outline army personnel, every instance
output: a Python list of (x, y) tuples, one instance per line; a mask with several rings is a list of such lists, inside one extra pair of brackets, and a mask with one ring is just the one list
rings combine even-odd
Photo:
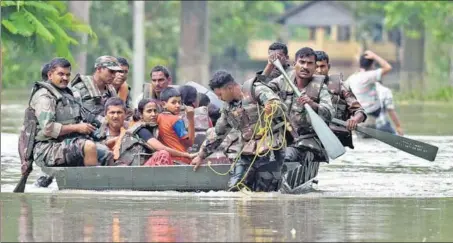
[[(111, 85), (116, 75), (116, 71), (123, 71), (116, 58), (111, 56), (101, 56), (96, 59), (94, 67), (95, 71), (92, 76), (88, 76), (77, 74), (75, 78), (70, 83), (70, 88), (78, 92), (81, 98), (83, 106), (94, 113), (95, 115), (103, 117), (104, 113), (104, 105), (106, 100), (111, 97), (116, 97), (117, 93), (114, 87)], [(103, 120), (102, 118), (98, 118), (98, 120)]]
[(38, 123), (33, 151), (33, 157), (35, 162), (40, 166), (95, 166), (99, 164), (105, 165), (113, 162), (113, 155), (105, 145), (97, 144), (90, 140), (88, 135), (94, 131), (95, 127), (88, 123), (81, 122), (81, 108), (79, 104), (75, 99), (72, 92), (68, 87), (69, 80), (71, 69), (70, 63), (64, 58), (55, 58), (49, 63), (48, 81), (44, 82), (37, 82), (31, 95), (30, 106), (34, 110)]
[[(308, 104), (321, 118), (327, 122), (331, 120), (334, 114), (331, 98), (327, 88), (324, 84), (324, 76), (318, 75), (314, 75), (316, 68), (316, 54), (310, 47), (304, 47), (297, 51), (295, 55), (296, 63), (293, 70), (287, 74), (301, 92), (303, 96), (298, 98), (294, 95), (294, 92), (284, 79), (283, 75), (271, 81), (267, 85), (276, 92), (277, 92), (288, 109), (288, 119), (291, 123), (292, 132), (295, 132), (294, 141), (290, 141), (285, 151), (285, 165), (282, 172), (283, 172), (303, 166), (308, 170), (311, 168), (316, 169), (316, 171), (309, 171), (305, 173), (317, 173), (317, 169), (319, 162), (328, 162), (329, 158), (319, 139), (313, 129), (303, 104)], [(284, 180), (283, 187), (287, 185)], [(286, 180), (285, 174), (282, 179)], [(295, 188), (288, 188), (291, 190)]]
[(362, 122), (367, 118), (364, 110), (352, 92), (351, 92), (345, 87), (342, 79), (342, 75), (329, 75), (330, 66), (329, 57), (324, 51), (316, 51), (316, 74), (325, 76), (324, 82), (332, 96), (332, 102), (335, 112), (334, 117), (341, 120), (346, 121), (348, 125), (347, 128), (331, 123), (330, 122), (329, 126), (345, 147), (349, 147), (354, 149), (351, 131), (355, 129), (358, 123)]
[(286, 45), (279, 42), (275, 42), (269, 46), (268, 51), (269, 59), (268, 57), (268, 62), (264, 70), (257, 72), (257, 77), (260, 82), (266, 83), (270, 81), (275, 78), (279, 77), (282, 73), (273, 65), (272, 60), (278, 59), (282, 65), (282, 66), (288, 73), (292, 68), (289, 62), (288, 49)]
[[(284, 124), (278, 119), (285, 115), (284, 109), (277, 95), (272, 92), (269, 88), (258, 82), (254, 79), (246, 81), (241, 87), (227, 71), (217, 71), (210, 81), (209, 86), (221, 100), (225, 101), (221, 116), (217, 121), (213, 136), (206, 140), (204, 145), (198, 156), (193, 159), (191, 164), (195, 165), (194, 170), (196, 170), (203, 160), (214, 152), (233, 128), (240, 131), (242, 141), (240, 158), (234, 165), (233, 175), (230, 177), (229, 186), (231, 190), (238, 190), (244, 185), (255, 191), (275, 191), (279, 189), (281, 178), (280, 172), (282, 164), (284, 143), (283, 138)], [(264, 124), (271, 119), (272, 127), (266, 134), (265, 132), (255, 133), (256, 124)], [(266, 141), (266, 143), (261, 143), (261, 141)], [(250, 168), (250, 172), (246, 173)]]

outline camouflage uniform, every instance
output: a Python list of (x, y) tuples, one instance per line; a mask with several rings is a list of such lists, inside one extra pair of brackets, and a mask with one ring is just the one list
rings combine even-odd
[[(238, 155), (241, 151), (242, 147), (242, 141), (240, 132), (234, 129), (232, 129), (225, 138), (223, 142), (219, 146), (214, 153), (206, 158), (209, 162), (210, 161), (215, 164), (219, 164), (232, 163), (237, 159)], [(209, 128), (206, 132), (205, 141), (201, 145), (199, 151), (203, 150), (206, 145), (206, 141), (212, 140), (215, 135), (215, 128)]]
[[(229, 182), (229, 187), (233, 189), (237, 189), (238, 183), (241, 182), (246, 172), (251, 165), (252, 161), (256, 158), (247, 176), (243, 181), (245, 185), (255, 191), (275, 191), (280, 187), (281, 177), (280, 172), (283, 160), (283, 149), (275, 150), (271, 151), (262, 157), (256, 156), (257, 152), (263, 155), (263, 150), (270, 149), (266, 145), (258, 147), (258, 144), (262, 136), (253, 133), (257, 124), (263, 123), (264, 115), (258, 117), (264, 110), (264, 106), (267, 102), (272, 101), (282, 108), (282, 105), (278, 97), (267, 87), (253, 79), (245, 82), (242, 87), (242, 91), (245, 97), (242, 100), (225, 103), (221, 112), (221, 116), (218, 120), (215, 127), (213, 136), (207, 139), (205, 145), (200, 152), (199, 156), (204, 159), (216, 151), (219, 146), (232, 129), (240, 131), (242, 140), (241, 145), (241, 152), (240, 159), (235, 163), (234, 170)], [(279, 110), (273, 115), (272, 126), (273, 139), (268, 134), (265, 140), (269, 141), (272, 149), (282, 148), (284, 127), (281, 117), (285, 115), (283, 111)]]
[[(95, 83), (94, 84), (93, 76), (88, 76), (77, 74), (75, 78), (69, 84), (71, 89), (78, 92), (80, 96), (83, 105), (89, 110), (93, 113), (98, 116), (104, 116), (104, 105), (106, 100), (111, 97), (116, 97), (117, 95), (116, 89), (111, 85), (106, 85), (105, 89), (102, 94)], [(95, 67), (103, 66), (115, 71), (121, 71), (121, 68), (114, 57), (108, 57), (103, 56), (96, 60)], [(99, 120), (103, 120), (100, 117)]]
[[(364, 115), (366, 121), (367, 115), (353, 93), (346, 88), (342, 80), (342, 75), (329, 75), (331, 76), (326, 76), (325, 83), (327, 85), (329, 92), (332, 96), (332, 102), (335, 112), (334, 117), (341, 120), (345, 121), (352, 117), (356, 114), (360, 112)], [(352, 137), (351, 132), (345, 127), (330, 123), (329, 126), (345, 147), (349, 147), (352, 149), (354, 149)]]
[[(306, 169), (311, 168), (315, 168), (315, 170), (311, 170), (312, 175), (307, 177), (308, 178), (316, 176), (318, 166), (320, 162), (328, 162), (329, 158), (319, 139), (311, 126), (308, 115), (303, 105), (296, 101), (297, 97), (282, 75), (267, 84), (271, 89), (278, 93), (281, 98), (288, 108), (289, 113), (288, 118), (293, 130), (297, 135), (285, 151), (285, 165), (282, 172), (284, 173), (301, 166)], [(315, 102), (319, 104), (318, 115), (324, 120), (328, 122), (332, 119), (334, 112), (330, 95), (327, 88), (324, 84), (324, 76), (318, 75), (314, 75), (312, 81), (301, 91), (302, 95), (306, 94)], [(295, 80), (295, 71), (291, 71), (288, 75), (291, 80)], [(287, 178), (285, 173), (284, 180)]]
[[(56, 87), (49, 82), (39, 82), (40, 84), (36, 90), (32, 95), (30, 106), (35, 110), (35, 114), (38, 120), (37, 134), (35, 137), (35, 145), (33, 151), (34, 161), (40, 166), (84, 166), (83, 162), (84, 158), (83, 149), (85, 142), (90, 137), (76, 133), (73, 133), (62, 136), (59, 135), (63, 125), (76, 124), (82, 120), (79, 104), (75, 102), (73, 94), (69, 88), (63, 90)], [(96, 143), (98, 158), (98, 162), (102, 165), (113, 162), (113, 155), (105, 145)]]

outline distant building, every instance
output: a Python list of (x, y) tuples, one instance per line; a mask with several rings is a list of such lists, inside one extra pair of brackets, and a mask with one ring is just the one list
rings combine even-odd
[[(296, 51), (302, 47), (308, 46), (316, 50), (322, 50), (328, 52), (332, 65), (332, 72), (342, 71), (346, 78), (358, 69), (358, 59), (363, 50), (363, 46), (365, 45), (376, 53), (390, 62), (394, 67), (392, 74), (386, 77), (387, 85), (393, 86), (392, 83), (397, 84), (398, 80), (399, 38), (399, 31), (385, 31), (382, 17), (371, 16), (366, 19), (356, 19), (353, 12), (340, 2), (330, 1), (311, 1), (290, 9), (276, 20), (282, 27), (279, 40), (287, 44), (290, 58), (292, 61)], [(269, 45), (275, 41), (269, 40), (251, 40), (248, 45), (247, 52), (252, 62), (260, 62), (263, 69), (268, 56), (267, 51)], [(307, 33), (306, 38), (296, 40), (291, 33), (293, 29), (304, 29)], [(357, 33), (358, 25), (367, 24), (368, 29), (371, 29), (366, 41), (363, 40), (364, 33)]]

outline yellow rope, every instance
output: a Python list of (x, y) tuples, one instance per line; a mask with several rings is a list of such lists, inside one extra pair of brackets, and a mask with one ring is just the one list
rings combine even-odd
[[(286, 132), (284, 132), (282, 142), (280, 148), (273, 148), (274, 138), (273, 134), (272, 125), (273, 118), (276, 112), (280, 109), (283, 115), (284, 125), (284, 131), (288, 130), (287, 129), (287, 124), (285, 112), (281, 106), (274, 103), (270, 105), (272, 109), (270, 115), (264, 114), (264, 118), (265, 119), (260, 119), (265, 111), (264, 110), (260, 112), (258, 106), (258, 121), (255, 125), (253, 134), (252, 139), (258, 134), (262, 133), (261, 137), (257, 145), (255, 155), (246, 172), (242, 178), (235, 186), (231, 187), (228, 191), (235, 187), (241, 190), (250, 191), (252, 190), (243, 183), (251, 169), (257, 157), (263, 157), (267, 155), (272, 151), (279, 150), (285, 146), (286, 142)], [(229, 170), (225, 173), (221, 173), (212, 168), (210, 161), (208, 164), (209, 168), (218, 175), (224, 176), (231, 172), (232, 169), (234, 168), (242, 153), (244, 148), (244, 145), (242, 149), (237, 155)], [(260, 155), (259, 149), (260, 149), (268, 136), (270, 137), (270, 141), (266, 144), (269, 149), (265, 153)], [(263, 121), (264, 120), (264, 127), (263, 125)], [(258, 128), (259, 130), (257, 134), (257, 132)]]

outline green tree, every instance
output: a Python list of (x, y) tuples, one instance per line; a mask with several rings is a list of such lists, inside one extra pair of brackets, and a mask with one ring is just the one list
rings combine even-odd
[[(2, 55), (5, 54), (4, 65), (6, 67), (3, 76), (3, 84), (7, 87), (13, 83), (22, 84), (29, 82), (29, 78), (37, 75), (28, 76), (28, 72), (24, 70), (41, 58), (34, 58), (42, 53), (51, 53), (66, 58), (74, 64), (74, 59), (70, 50), (70, 46), (78, 44), (77, 40), (72, 37), (72, 33), (77, 32), (87, 33), (95, 39), (96, 36), (89, 26), (78, 21), (72, 13), (67, 12), (66, 3), (59, 1), (1, 1), (2, 22), (1, 26), (2, 36)], [(35, 74), (39, 74), (38, 70), (30, 70)], [(21, 59), (26, 63), (16, 62)], [(27, 58), (22, 58), (25, 54)]]

